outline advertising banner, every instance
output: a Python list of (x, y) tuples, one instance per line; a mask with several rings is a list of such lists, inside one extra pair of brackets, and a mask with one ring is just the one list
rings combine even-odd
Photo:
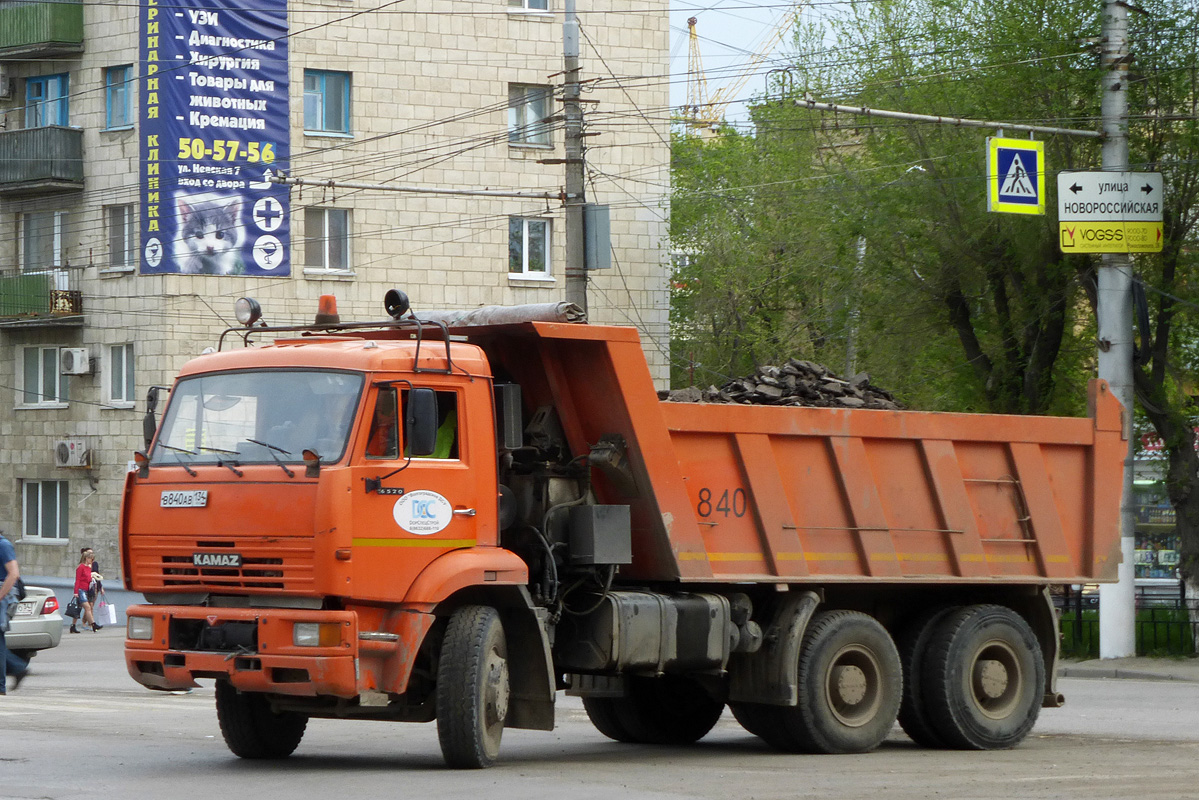
[(184, 6), (149, 0), (141, 8), (139, 132), (140, 136), (141, 274), (189, 274), (283, 276), (290, 274), (288, 187), (269, 182), (272, 175), (286, 172), (289, 158), (289, 126), (286, 0), (259, 0), (242, 8), (226, 0), (197, 0)]

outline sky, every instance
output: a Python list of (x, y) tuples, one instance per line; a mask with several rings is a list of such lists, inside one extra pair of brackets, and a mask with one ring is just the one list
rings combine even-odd
[[(672, 0), (670, 17), (671, 91), (671, 105), (676, 108), (686, 103), (689, 44), (688, 17), (696, 16), (702, 62), (707, 80), (707, 90), (709, 99), (723, 86), (732, 84), (746, 72), (745, 67), (769, 40), (779, 24), (793, 14), (796, 6), (779, 0)], [(742, 101), (762, 92), (765, 87), (765, 72), (773, 66), (769, 58), (760, 64), (742, 85), (735, 98)], [(748, 115), (743, 102), (736, 102), (727, 109), (726, 118), (732, 121), (746, 120)], [(793, 32), (787, 32), (769, 51), (773, 59), (781, 58), (791, 40)], [(802, 14), (812, 14), (812, 6), (804, 6)]]

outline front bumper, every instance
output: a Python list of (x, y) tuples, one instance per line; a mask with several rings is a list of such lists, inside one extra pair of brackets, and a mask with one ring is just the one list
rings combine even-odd
[[(328, 696), (351, 698), (359, 694), (358, 620), (353, 612), (280, 609), (240, 609), (169, 606), (134, 606), (127, 610), (128, 619), (149, 618), (152, 625), (150, 639), (132, 639), (127, 636), (125, 644), (126, 666), (134, 680), (152, 689), (175, 690), (196, 687), (199, 677), (226, 680), (239, 690), (311, 697)], [(321, 646), (296, 646), (293, 639), (294, 625), (303, 622), (337, 626), (336, 642), (326, 642)]]

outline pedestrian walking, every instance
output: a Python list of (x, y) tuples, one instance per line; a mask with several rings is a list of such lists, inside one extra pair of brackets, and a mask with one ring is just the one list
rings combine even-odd
[[(95, 622), (92, 603), (88, 595), (92, 579), (92, 565), (95, 560), (94, 551), (90, 548), (81, 548), (81, 558), (76, 570), (76, 576), (74, 586), (74, 593), (82, 610), (81, 618), (84, 628), (90, 626), (93, 631), (98, 631), (103, 627)], [(72, 622), (69, 633), (79, 633), (76, 623)]]
[(6, 633), (9, 627), (9, 623), (16, 610), (18, 599), (17, 583), (20, 576), (14, 545), (0, 532), (0, 574), (4, 576), (0, 584), (0, 695), (6, 695), (8, 688), (15, 689), (28, 673), (28, 662), (8, 650), (6, 642)]
[(91, 582), (88, 591), (88, 597), (93, 606), (94, 616), (98, 617), (102, 616), (102, 605), (107, 603), (107, 598), (103, 586), (103, 581), (104, 577), (101, 573), (101, 567), (97, 561), (93, 561), (91, 565)]

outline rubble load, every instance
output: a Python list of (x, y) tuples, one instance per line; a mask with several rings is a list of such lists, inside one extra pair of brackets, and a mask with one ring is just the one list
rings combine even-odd
[(706, 390), (696, 387), (658, 392), (660, 399), (672, 402), (732, 403), (740, 404), (859, 408), (897, 410), (901, 408), (890, 393), (869, 383), (869, 374), (860, 373), (847, 380), (839, 377), (823, 366), (807, 360), (791, 359), (782, 366), (762, 366), (751, 376), (731, 380), (719, 388), (710, 385)]

